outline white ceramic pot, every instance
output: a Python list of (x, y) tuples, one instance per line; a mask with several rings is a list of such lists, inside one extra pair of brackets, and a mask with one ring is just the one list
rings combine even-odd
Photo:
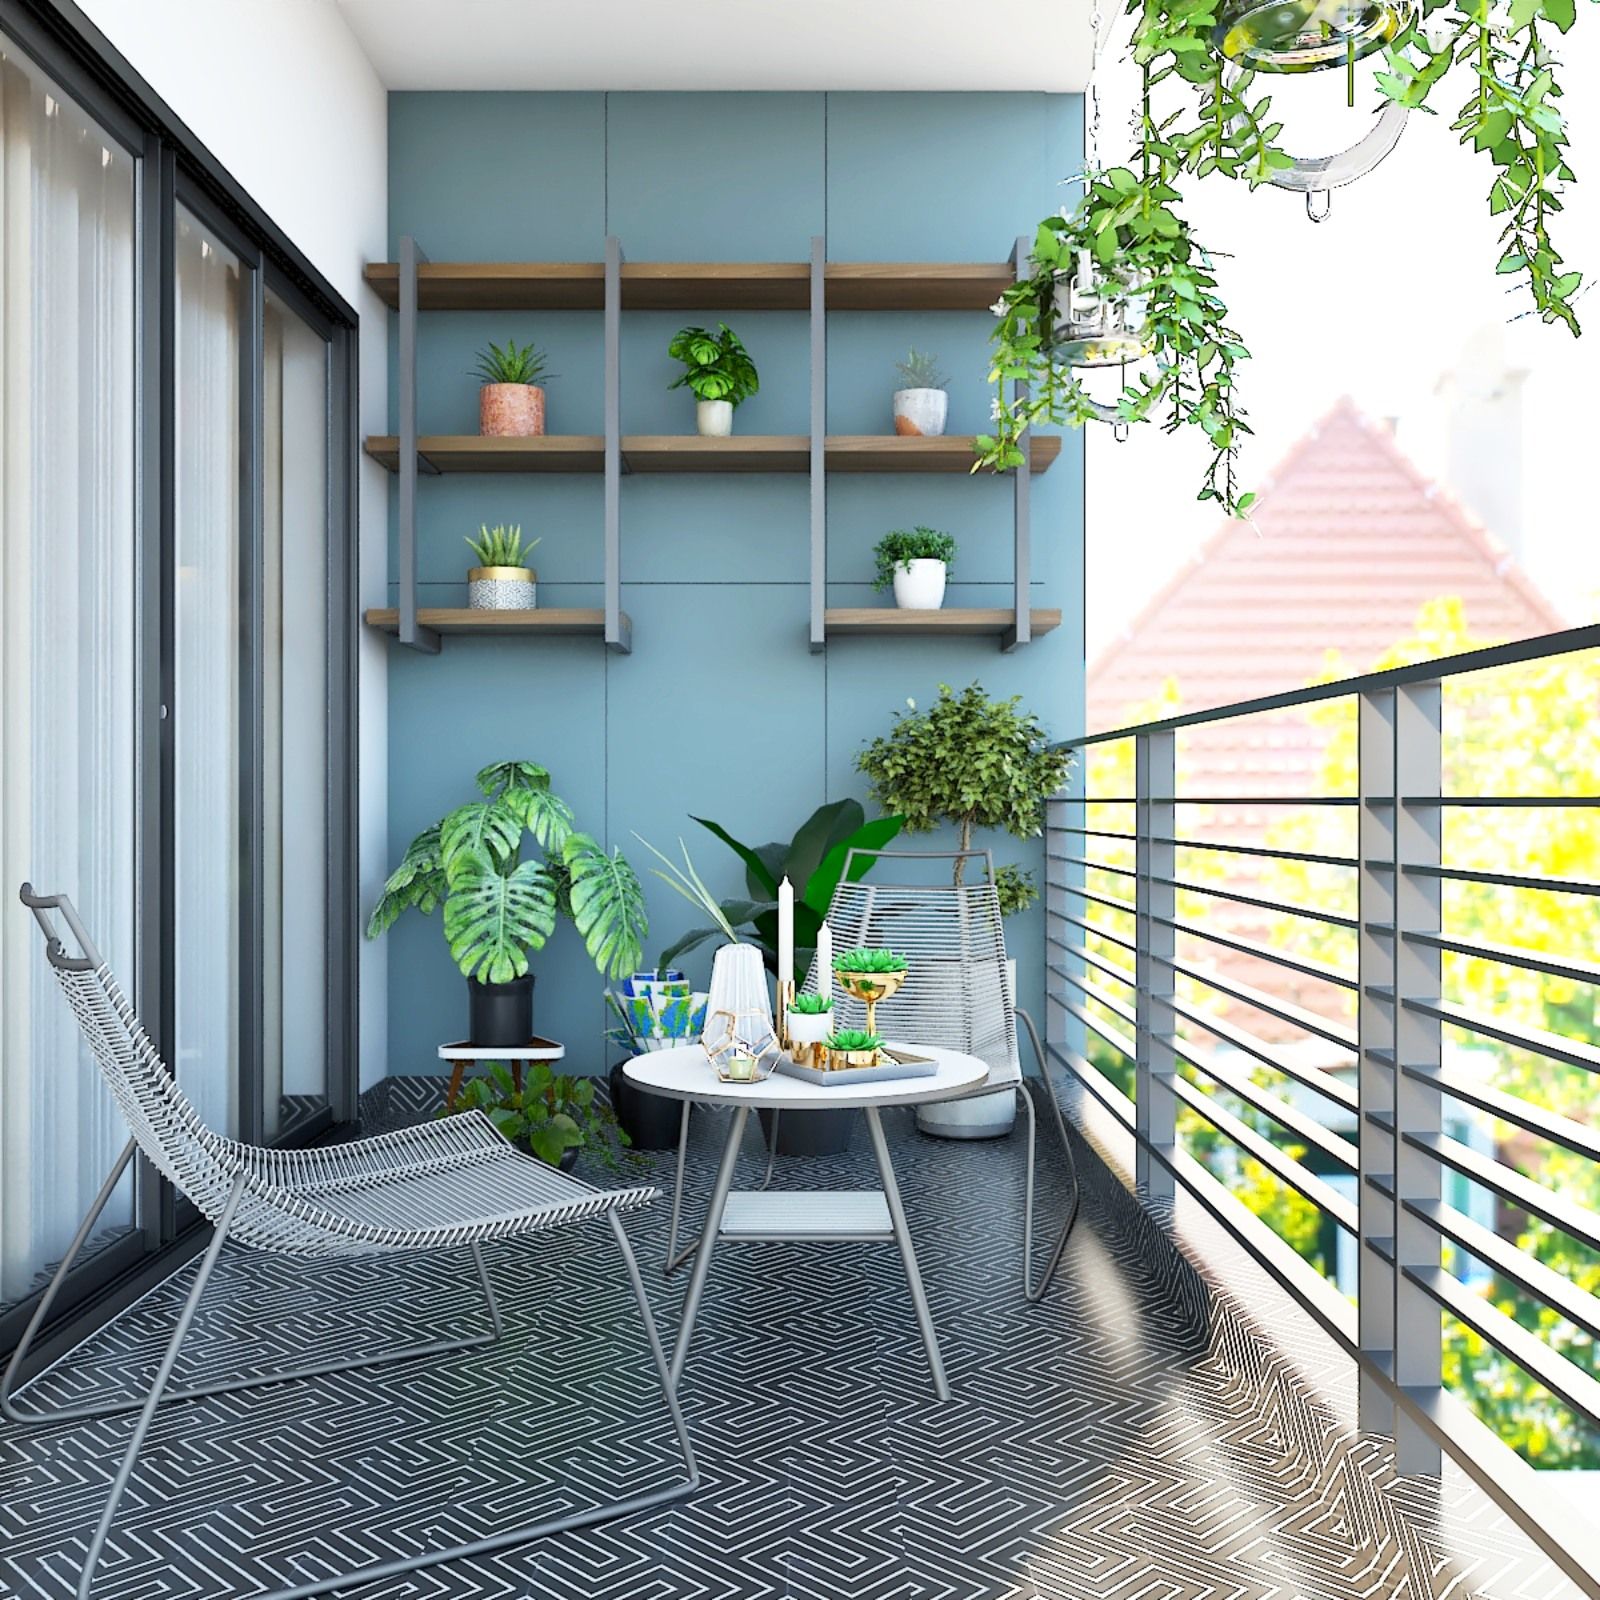
[(475, 610), (530, 610), (536, 608), (536, 572), (532, 569), (517, 567), (482, 567), (469, 570), (468, 581), (469, 608)]
[[(918, 1130), (930, 1136), (958, 1139), (979, 1139), (1003, 1136), (1011, 1132), (1016, 1114), (1016, 1089), (1006, 1088), (995, 1092), (961, 1099), (919, 1106), (916, 1115)], [(1008, 979), (1013, 1004), (1016, 991), (1016, 965), (1014, 960), (1007, 959)]]
[(896, 434), (902, 436), (942, 436), (945, 430), (949, 396), (943, 389), (915, 388), (896, 391), (893, 396), (893, 419)]
[(728, 400), (699, 400), (696, 405), (697, 427), (699, 435), (709, 437), (727, 437), (731, 435), (734, 407)]
[(916, 559), (896, 565), (893, 576), (893, 589), (896, 605), (899, 609), (934, 610), (941, 608), (946, 588), (946, 563), (933, 559)]
[(811, 1013), (802, 1013), (791, 1010), (787, 1013), (789, 1036), (796, 1044), (819, 1044), (828, 1038), (834, 1027), (833, 1012)]

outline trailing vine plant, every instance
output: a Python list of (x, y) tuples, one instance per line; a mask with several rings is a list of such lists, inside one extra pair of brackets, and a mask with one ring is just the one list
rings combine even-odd
[[(1155, 419), (1169, 432), (1188, 424), (1202, 429), (1214, 452), (1197, 498), (1218, 501), (1231, 516), (1246, 513), (1255, 496), (1239, 492), (1235, 468), (1239, 445), (1250, 431), (1235, 392), (1235, 368), (1249, 353), (1228, 323), (1211, 260), (1176, 209), (1180, 196), (1158, 157), (1142, 174), (1124, 166), (1085, 175), (1085, 192), (1074, 211), (1042, 220), (1031, 252), (1031, 275), (1006, 288), (997, 304), (988, 380), (996, 387), (994, 432), (977, 438), (975, 466), (1005, 470), (1022, 465), (1022, 435), (1041, 422), (1079, 426), (1094, 419), (1126, 424)], [(1124, 386), (1114, 404), (1090, 396), (1079, 369), (1056, 359), (1056, 344), (1064, 334), (1066, 286), (1085, 252), (1098, 270), (1102, 293), (1130, 310), (1129, 322), (1141, 327), (1147, 357), (1124, 369)], [(1012, 387), (1018, 380), (1028, 387), (1023, 398)]]

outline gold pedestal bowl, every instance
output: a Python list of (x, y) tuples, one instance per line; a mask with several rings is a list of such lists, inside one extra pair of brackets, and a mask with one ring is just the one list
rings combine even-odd
[(877, 1033), (875, 1010), (877, 1003), (893, 996), (902, 987), (908, 975), (909, 968), (881, 971), (856, 971), (835, 967), (835, 976), (843, 991), (866, 1004), (865, 1031), (870, 1034)]

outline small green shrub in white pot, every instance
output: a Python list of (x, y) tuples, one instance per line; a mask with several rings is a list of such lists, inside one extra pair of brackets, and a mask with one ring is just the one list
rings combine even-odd
[(484, 524), (478, 537), (467, 536), (465, 541), (478, 559), (478, 565), (470, 569), (468, 575), (469, 608), (492, 610), (529, 610), (537, 608), (537, 572), (525, 563), (540, 540), (524, 543), (520, 525), (497, 525), (493, 530)]
[(882, 592), (892, 587), (897, 608), (932, 611), (941, 608), (949, 570), (957, 550), (952, 535), (920, 525), (914, 528), (890, 531), (879, 540), (874, 551), (876, 561), (875, 590)]
[(696, 326), (683, 328), (670, 343), (668, 353), (675, 360), (680, 361), (686, 369), (668, 388), (689, 387), (697, 401), (697, 432), (704, 437), (725, 437), (731, 435), (734, 410), (759, 390), (757, 369), (738, 336), (724, 323), (719, 323), (717, 334)]
[(945, 430), (948, 406), (947, 379), (938, 369), (936, 357), (911, 349), (905, 362), (896, 364), (902, 385), (893, 394), (893, 419), (896, 434), (902, 436), (942, 436)]

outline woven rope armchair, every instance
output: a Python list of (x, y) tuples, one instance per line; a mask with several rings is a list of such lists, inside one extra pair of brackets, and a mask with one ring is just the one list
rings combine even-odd
[[(45, 934), (47, 959), (132, 1133), (35, 1310), (0, 1384), (0, 1410), (15, 1423), (56, 1422), (136, 1412), (138, 1417), (79, 1576), (78, 1600), (87, 1600), (117, 1509), (160, 1404), (397, 1360), (475, 1348), (497, 1339), (503, 1324), (481, 1248), (484, 1242), (528, 1236), (604, 1217), (620, 1252), (683, 1459), (685, 1477), (663, 1488), (467, 1543), (361, 1567), (277, 1591), (261, 1600), (292, 1600), (477, 1554), (666, 1503), (694, 1491), (699, 1481), (693, 1450), (621, 1214), (653, 1203), (659, 1191), (645, 1186), (604, 1192), (520, 1152), (478, 1111), (344, 1145), (305, 1151), (274, 1151), (223, 1138), (205, 1126), (178, 1087), (65, 895), (37, 895), (25, 883), (20, 894)], [(490, 1322), (487, 1333), (415, 1343), (378, 1354), (317, 1362), (279, 1373), (173, 1388), (169, 1381), (215, 1263), (225, 1243), (311, 1258), (466, 1248), (472, 1256)], [(37, 1410), (17, 1406), (13, 1389), (26, 1355), (73, 1263), (137, 1149), (215, 1225), (212, 1236), (147, 1396), (137, 1399)], [(82, 954), (70, 955), (54, 922), (62, 919)]]

